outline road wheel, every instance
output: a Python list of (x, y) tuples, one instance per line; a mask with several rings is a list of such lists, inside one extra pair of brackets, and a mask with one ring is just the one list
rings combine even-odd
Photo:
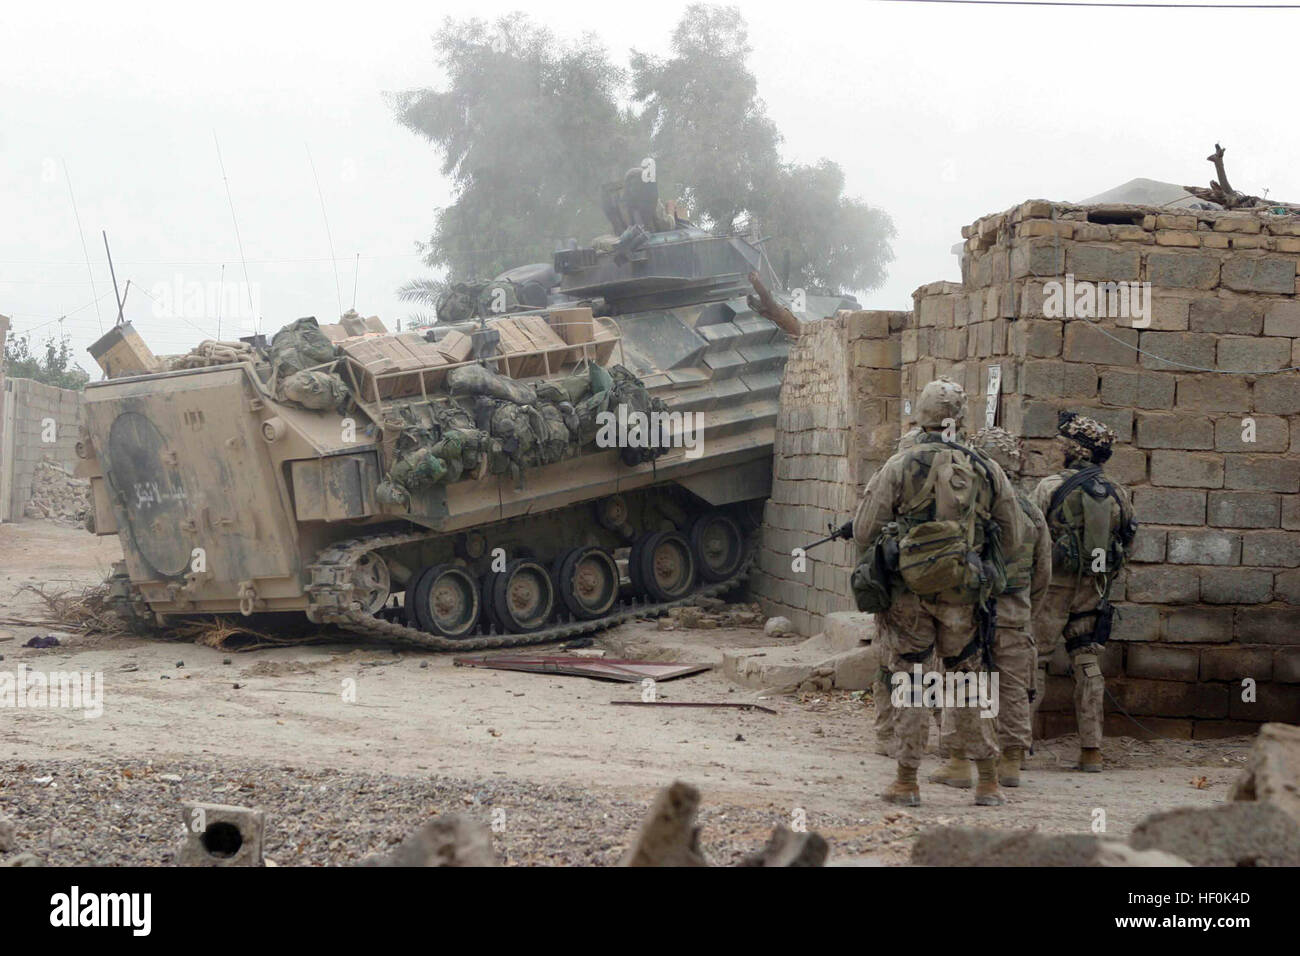
[(685, 537), (676, 532), (658, 532), (639, 539), (633, 547), (634, 582), (639, 582), (639, 590), (656, 603), (678, 600), (689, 594), (695, 582), (695, 560), (690, 546)]
[(408, 620), (412, 612), (419, 627), (428, 632), (452, 638), (466, 637), (473, 633), (478, 624), (482, 602), (478, 584), (472, 575), (459, 565), (445, 564), (429, 567), (420, 574), (411, 597), (412, 608), (408, 612)]
[(355, 564), (353, 576), (352, 600), (360, 604), (364, 612), (372, 615), (378, 613), (384, 606), (388, 599), (391, 589), (391, 577), (389, 569), (383, 558), (377, 554), (371, 552), (362, 555)]
[(504, 571), (492, 576), (489, 604), (495, 617), (507, 632), (525, 633), (541, 630), (550, 619), (555, 607), (554, 589), (550, 576), (542, 565), (530, 560), (516, 560), (507, 564)]
[(597, 547), (574, 548), (561, 558), (556, 576), (556, 589), (563, 604), (576, 619), (591, 620), (604, 616), (614, 606), (619, 594), (619, 571), (613, 555), (607, 550)]
[(700, 577), (705, 581), (714, 583), (726, 580), (736, 573), (744, 558), (744, 540), (740, 529), (732, 519), (716, 512), (697, 519), (691, 530), (690, 539)]

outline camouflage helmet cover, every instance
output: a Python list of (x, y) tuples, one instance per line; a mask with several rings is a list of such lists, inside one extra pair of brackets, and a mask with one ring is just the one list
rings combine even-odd
[(997, 462), (1008, 475), (1016, 475), (1020, 472), (1023, 459), (1023, 440), (1000, 427), (995, 426), (982, 429), (973, 436), (970, 443), (976, 449), (983, 452)]
[(946, 377), (941, 377), (925, 385), (917, 402), (915, 418), (918, 425), (926, 429), (941, 428), (949, 418), (959, 425), (964, 417), (966, 402), (966, 393), (958, 383)]
[(1100, 421), (1079, 415), (1071, 411), (1061, 411), (1058, 417), (1058, 439), (1065, 447), (1067, 455), (1084, 458), (1096, 464), (1101, 464), (1108, 460), (1112, 452), (1112, 446), (1117, 439), (1116, 432)]

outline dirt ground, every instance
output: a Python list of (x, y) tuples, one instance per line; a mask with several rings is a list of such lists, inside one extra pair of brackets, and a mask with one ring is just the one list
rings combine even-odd
[[(976, 808), (971, 793), (922, 783), (923, 806), (906, 811), (883, 804), (877, 795), (893, 776), (894, 762), (871, 751), (870, 697), (840, 692), (761, 700), (778, 713), (717, 709), (614, 707), (610, 701), (640, 699), (638, 685), (460, 667), (448, 656), (357, 645), (346, 641), (236, 653), (171, 640), (60, 635), (61, 646), (38, 650), (20, 645), (52, 628), (0, 624), (0, 670), (99, 671), (105, 680), (102, 717), (60, 709), (0, 711), (0, 814), (15, 821), (17, 846), (50, 863), (167, 863), (179, 844), (182, 799), (264, 807), (269, 813), (267, 855), (279, 865), (345, 863), (385, 849), (431, 815), (456, 809), (495, 824), (497, 846), (509, 863), (616, 863), (657, 788), (679, 778), (703, 791), (702, 845), (715, 862), (728, 862), (761, 845), (774, 825), (805, 822), (829, 840), (834, 858), (905, 864), (916, 832), (940, 822), (1036, 828), (1051, 832), (1088, 832), (1102, 809), (1107, 832), (1121, 839), (1137, 820), (1156, 809), (1221, 802), (1243, 763), (1249, 738), (1203, 742), (1107, 739), (1107, 772), (1088, 776), (1069, 769), (1078, 748), (1073, 736), (1044, 742), (1003, 808)], [(75, 589), (101, 581), (120, 552), (116, 537), (99, 538), (45, 520), (0, 526), (0, 618), (39, 617), (39, 604), (23, 585)], [(609, 630), (595, 647), (717, 664), (725, 648), (770, 645), (760, 629), (660, 630), (650, 621)], [(756, 702), (757, 694), (731, 685), (718, 670), (659, 684), (660, 700)]]

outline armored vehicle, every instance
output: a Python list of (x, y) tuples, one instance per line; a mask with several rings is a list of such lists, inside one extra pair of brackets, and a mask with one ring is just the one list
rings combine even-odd
[[(119, 599), (151, 617), (288, 612), (367, 635), (458, 651), (568, 638), (734, 587), (747, 573), (758, 507), (770, 491), (774, 426), (788, 338), (774, 323), (751, 312), (744, 297), (751, 271), (777, 286), (758, 244), (739, 236), (715, 236), (686, 225), (661, 232), (632, 231), (600, 248), (564, 244), (551, 263), (514, 270), (496, 280), (510, 294), (506, 308), (395, 335), (352, 312), (328, 326), (302, 318), (267, 341), (205, 342), (186, 356), (155, 357), (128, 324), (118, 326), (90, 349), (108, 377), (86, 388), (80, 474), (92, 480), (94, 533), (120, 535), (125, 558), (110, 580)], [(848, 302), (809, 295), (805, 318), (826, 316)]]

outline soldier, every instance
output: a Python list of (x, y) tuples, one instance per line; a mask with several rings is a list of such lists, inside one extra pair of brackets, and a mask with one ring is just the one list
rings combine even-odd
[[(920, 804), (917, 774), (928, 733), (928, 715), (912, 670), (937, 654), (947, 671), (975, 670), (981, 659), (981, 633), (975, 610), (1002, 585), (993, 538), (1013, 554), (1021, 543), (1014, 491), (1002, 469), (955, 440), (967, 402), (962, 387), (943, 378), (927, 384), (917, 402), (916, 421), (924, 433), (913, 446), (892, 456), (871, 479), (852, 523), (855, 542), (874, 554), (878, 537), (897, 538), (897, 567), (888, 608), (878, 615), (882, 658), (896, 692), (897, 779), (882, 796), (888, 802), (911, 806)], [(997, 751), (992, 721), (981, 717), (976, 706), (958, 706), (954, 715), (955, 730), (965, 753), (976, 761), (979, 779), (975, 802), (979, 805), (1003, 804), (996, 777)]]
[[(892, 705), (889, 671), (882, 665), (873, 684), (873, 702), (875, 706), (875, 719), (876, 753), (892, 757), (896, 755), (896, 734), (895, 717), (896, 713)], [(913, 427), (901, 436), (896, 446), (896, 453), (902, 452), (913, 446), (924, 432), (918, 427)]]
[(1074, 683), (1074, 700), (1081, 750), (1078, 769), (1089, 772), (1101, 772), (1104, 680), (1098, 657), (1109, 636), (1113, 612), (1107, 596), (1123, 564), (1138, 527), (1128, 491), (1100, 470), (1110, 457), (1116, 434), (1103, 423), (1067, 411), (1059, 415), (1057, 440), (1065, 446), (1065, 470), (1040, 481), (1031, 498), (1045, 516), (1053, 540), (1052, 581), (1044, 601), (1035, 605), (1035, 632), (1038, 638), (1035, 711), (1043, 698), (1048, 660), (1063, 641), (1069, 656)]
[[(998, 781), (1001, 786), (1019, 787), (1022, 758), (1032, 742), (1032, 701), (1036, 661), (1035, 642), (1031, 627), (1032, 609), (1040, 606), (1051, 581), (1051, 537), (1043, 514), (1028, 496), (1016, 489), (1023, 537), (1018, 553), (1006, 555), (1006, 587), (996, 599), (996, 621), (994, 660), (999, 676), (999, 708), (996, 720), (1000, 751)], [(1022, 441), (998, 426), (982, 429), (969, 441), (972, 448), (997, 462), (1014, 483), (1019, 477), (1022, 463)], [(964, 788), (972, 786), (970, 764), (956, 739), (949, 710), (944, 712), (943, 740), (948, 744), (950, 763), (929, 777), (929, 781)]]

